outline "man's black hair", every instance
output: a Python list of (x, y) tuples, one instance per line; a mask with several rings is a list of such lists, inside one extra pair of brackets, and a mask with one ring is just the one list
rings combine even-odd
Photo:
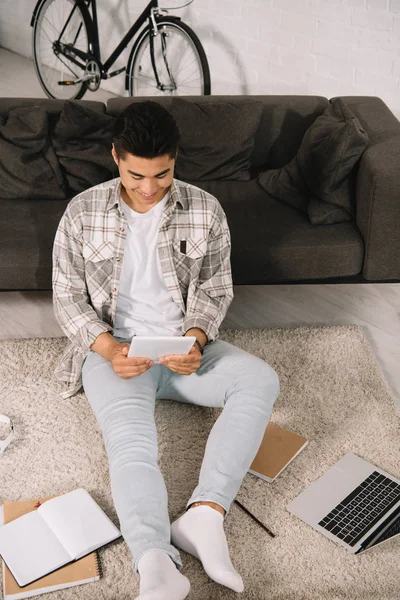
[(122, 160), (127, 153), (143, 158), (154, 158), (164, 155), (168, 155), (172, 158), (176, 157), (180, 135), (178, 127), (174, 118), (171, 113), (157, 102), (149, 101), (144, 101), (130, 104), (118, 117), (115, 123), (113, 141), (117, 157)]

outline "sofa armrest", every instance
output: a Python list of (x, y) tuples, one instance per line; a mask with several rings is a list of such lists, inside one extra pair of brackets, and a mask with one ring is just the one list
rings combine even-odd
[(399, 166), (400, 150), (400, 135), (383, 141), (372, 146), (366, 150), (361, 159), (357, 176), (356, 205), (356, 221), (364, 239), (365, 249), (363, 269), (363, 276), (368, 280), (381, 280), (400, 279), (400, 170)]

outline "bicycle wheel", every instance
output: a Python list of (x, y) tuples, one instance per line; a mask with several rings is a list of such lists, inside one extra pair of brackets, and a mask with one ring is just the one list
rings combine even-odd
[(82, 98), (87, 89), (86, 81), (71, 85), (59, 85), (58, 81), (75, 80), (85, 75), (85, 65), (82, 59), (76, 59), (82, 66), (82, 68), (63, 55), (55, 53), (54, 42), (59, 41), (66, 44), (70, 44), (76, 48), (85, 52), (89, 51), (89, 42), (88, 27), (82, 9), (72, 0), (46, 0), (39, 9), (34, 25), (32, 38), (35, 69), (41, 85), (46, 94), (50, 98), (69, 100)]
[(184, 95), (209, 95), (211, 91), (209, 66), (204, 50), (198, 38), (191, 28), (177, 18), (168, 17), (157, 19), (159, 35), (154, 36), (154, 53), (155, 65), (159, 79), (161, 85), (157, 84), (151, 59), (150, 44), (150, 38), (151, 32), (149, 26), (144, 30), (133, 47), (128, 63), (127, 80), (130, 96)]

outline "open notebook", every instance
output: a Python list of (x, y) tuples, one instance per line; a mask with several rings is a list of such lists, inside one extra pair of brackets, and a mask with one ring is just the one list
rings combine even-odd
[(27, 513), (0, 527), (0, 554), (19, 586), (23, 587), (66, 565), (84, 557), (99, 548), (121, 536), (119, 531), (90, 495), (84, 489), (80, 488), (69, 493), (47, 500), (36, 510)]
[[(2, 560), (2, 565), (3, 587), (3, 600), (21, 600), (38, 595), (70, 587), (97, 581), (102, 575), (100, 559), (97, 550), (79, 560), (69, 564), (46, 576), (22, 588), (17, 583), (10, 571)], [(0, 526), (10, 522), (26, 513), (36, 510), (35, 506), (38, 501), (42, 504), (55, 496), (26, 501), (20, 501), (6, 502), (0, 508)]]

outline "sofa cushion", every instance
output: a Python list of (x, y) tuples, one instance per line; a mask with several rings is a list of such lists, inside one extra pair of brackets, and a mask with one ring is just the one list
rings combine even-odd
[(246, 182), (228, 182), (212, 181), (193, 183), (212, 194), (219, 200), (226, 214), (231, 233), (232, 243), (231, 257), (233, 278), (236, 285), (273, 283), (341, 277), (349, 277), (361, 273), (364, 254), (364, 243), (361, 235), (354, 223), (348, 222), (331, 225), (313, 226), (306, 215), (273, 198), (258, 185), (257, 180)]
[(171, 107), (171, 112), (177, 122), (181, 135), (181, 139), (176, 166), (176, 176), (183, 181), (194, 180), (198, 181), (209, 180), (250, 180), (250, 159), (254, 146), (254, 137), (260, 121), (263, 109), (262, 103), (252, 99), (208, 103), (188, 101), (174, 96)]
[(15, 198), (13, 199), (0, 199), (0, 209), (2, 214), (7, 216), (0, 220), (0, 242), (1, 250), (0, 273), (0, 285), (2, 290), (52, 290), (52, 249), (56, 230), (68, 203), (68, 199), (54, 201), (50, 199), (35, 198), (35, 201)]
[(59, 161), (69, 185), (69, 193), (78, 193), (93, 186), (118, 176), (118, 171), (111, 154), (113, 130), (115, 121), (114, 117), (90, 108), (79, 103), (71, 101), (66, 101), (57, 121), (51, 132), (52, 141)]
[[(314, 195), (310, 195), (307, 210), (310, 221), (313, 225), (326, 224), (331, 224), (355, 220), (356, 212), (356, 173), (352, 173), (346, 178), (335, 192), (334, 196), (336, 203), (324, 201)], [(342, 208), (340, 204), (344, 204), (347, 208)]]
[(0, 199), (29, 199), (39, 198), (55, 200), (65, 199), (67, 195), (62, 172), (48, 133), (48, 116), (45, 108), (38, 106), (14, 108), (9, 111), (8, 118), (2, 117), (0, 125)]
[(329, 104), (328, 99), (318, 96), (272, 95), (270, 96), (257, 96), (257, 100), (262, 101), (264, 107), (263, 112), (254, 142), (254, 150), (251, 157), (251, 164), (256, 175), (263, 170), (280, 168), (289, 162), (296, 154), (300, 146), (305, 133), (318, 116), (322, 114)]
[(285, 166), (280, 169), (266, 171), (259, 176), (258, 180), (263, 189), (279, 200), (308, 214), (312, 224), (326, 224), (351, 220), (355, 213), (352, 190), (351, 173), (368, 144), (368, 137), (358, 120), (340, 98), (335, 98), (322, 115), (316, 119), (306, 132), (299, 150), (294, 158)]
[[(306, 130), (324, 111), (329, 104), (328, 99), (320, 96), (288, 95), (258, 95), (254, 96), (242, 95), (232, 97), (231, 95), (214, 95), (210, 96), (188, 96), (183, 99), (187, 102), (198, 103), (201, 107), (211, 104), (239, 102), (252, 100), (262, 103), (263, 107), (262, 115), (254, 139), (254, 148), (250, 159), (252, 175), (257, 176), (262, 170), (279, 168), (288, 163), (298, 151)], [(107, 113), (117, 117), (129, 104), (143, 101), (142, 97), (115, 97), (107, 100)], [(170, 96), (155, 96), (145, 98), (158, 102), (170, 111), (174, 97)], [(1, 97), (0, 99), (0, 112), (1, 110)]]

